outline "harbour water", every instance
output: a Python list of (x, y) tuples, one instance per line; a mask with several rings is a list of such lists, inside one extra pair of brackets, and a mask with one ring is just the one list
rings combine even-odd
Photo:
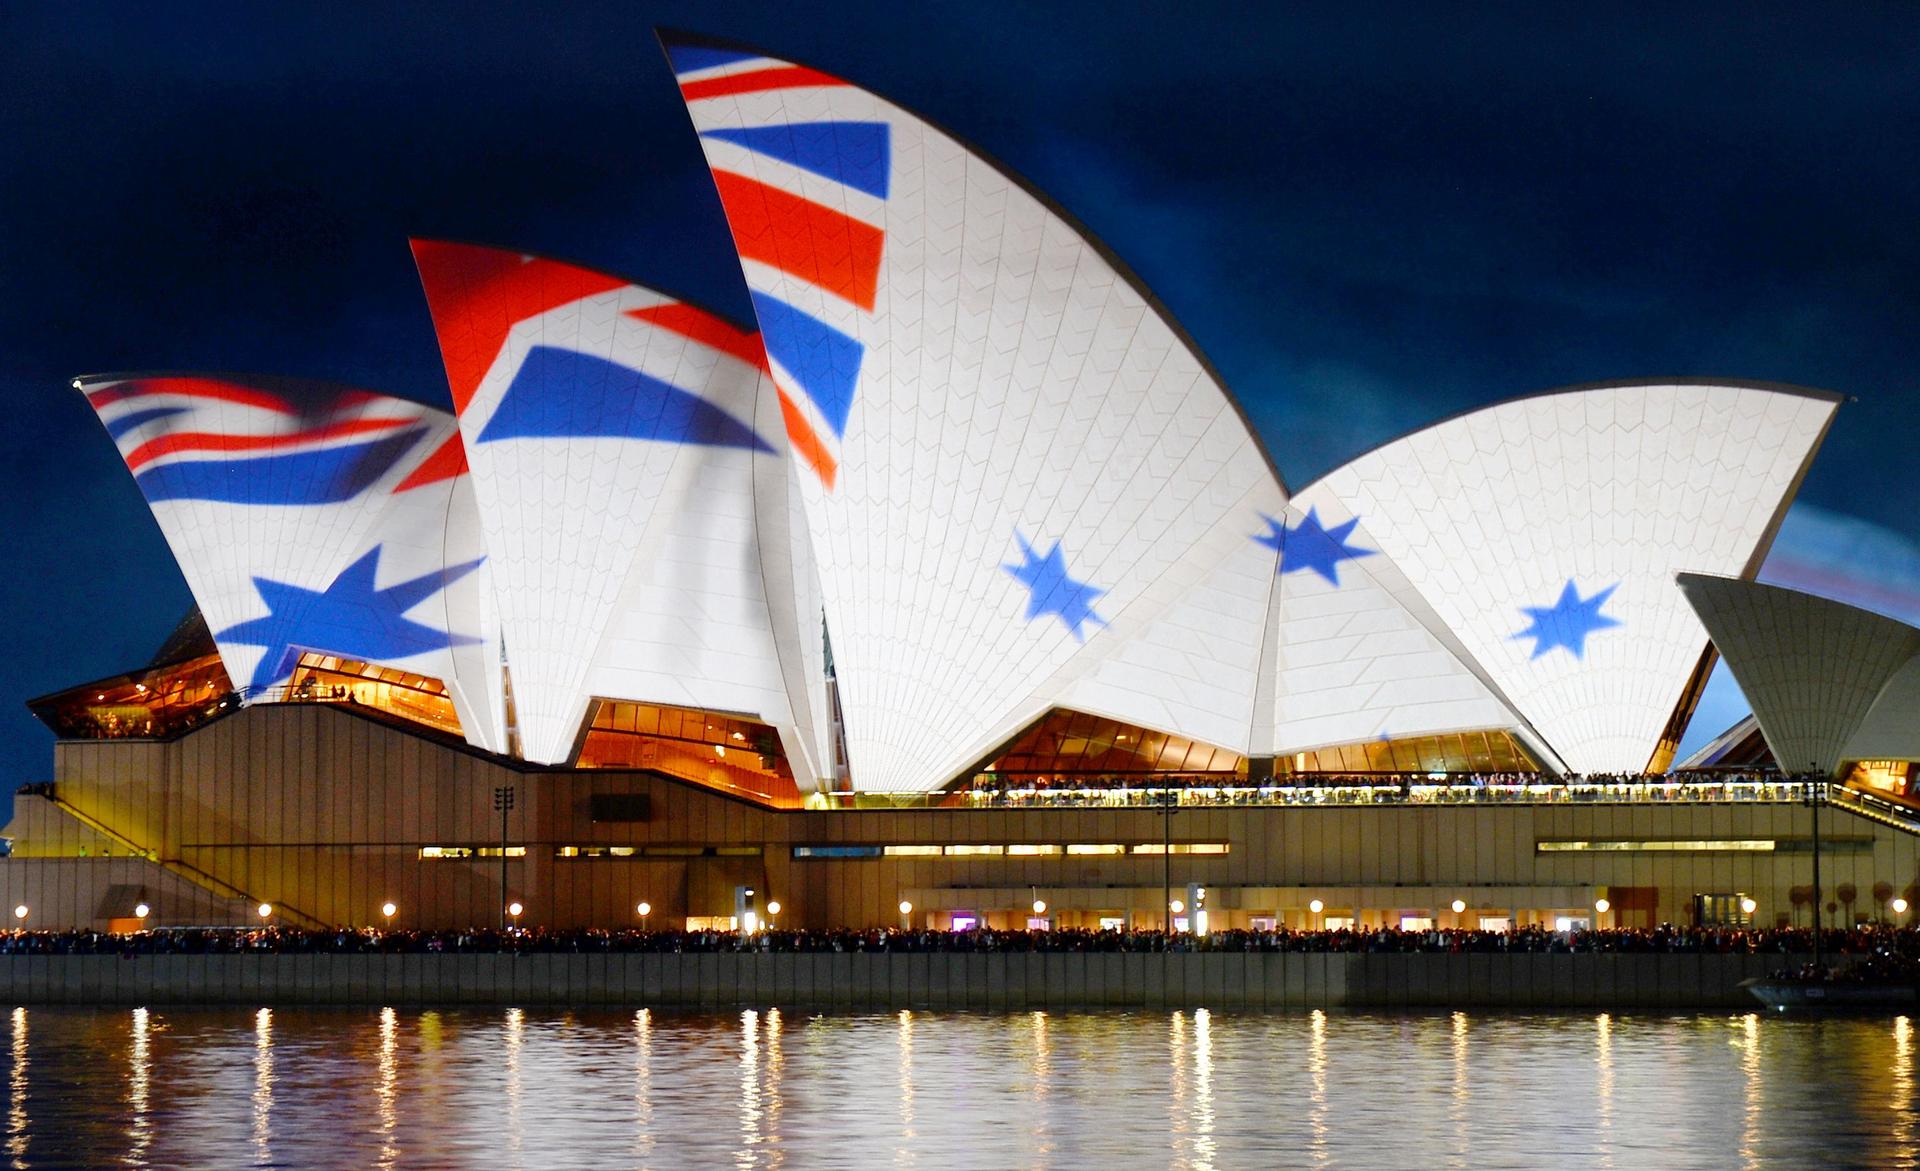
[(101, 1009), (32, 1007), (0, 1010), (6, 1163), (14, 1167), (1159, 1167), (1555, 1168), (1912, 1167), (1920, 1160), (1913, 1018), (1780, 1019), (1760, 1015), (1251, 1014), (1217, 1012), (825, 1015), (765, 1009), (720, 1015), (516, 1010)]

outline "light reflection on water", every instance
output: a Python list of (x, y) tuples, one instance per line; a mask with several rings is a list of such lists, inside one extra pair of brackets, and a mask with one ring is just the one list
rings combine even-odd
[(1907, 1166), (1919, 1161), (1914, 1022), (1907, 1017), (1804, 1019), (1728, 1016), (1111, 1013), (808, 1015), (768, 1008), (715, 1017), (639, 1012), (12, 1009), (5, 1017), (6, 1161), (14, 1167), (122, 1166), (1015, 1167), (1552, 1167)]

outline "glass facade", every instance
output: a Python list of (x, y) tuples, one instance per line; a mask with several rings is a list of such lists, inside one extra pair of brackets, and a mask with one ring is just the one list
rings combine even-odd
[(176, 736), (213, 718), (237, 704), (231, 683), (217, 654), (209, 654), (122, 675), (31, 701), (29, 708), (62, 739), (164, 739)]
[(996, 786), (1066, 782), (1089, 777), (1116, 779), (1152, 775), (1176, 774), (1224, 783), (1247, 774), (1246, 757), (1206, 743), (1058, 708), (1038, 722), (975, 776), (975, 785)]
[(578, 767), (585, 769), (648, 769), (780, 807), (797, 807), (801, 799), (777, 732), (770, 726), (741, 716), (704, 710), (615, 700), (599, 700), (578, 759)]
[(285, 700), (295, 702), (334, 702), (361, 706), (457, 736), (461, 735), (461, 725), (442, 681), (393, 668), (321, 653), (303, 654), (287, 686)]
[(1476, 731), (1349, 744), (1294, 754), (1275, 762), (1281, 772), (1312, 774), (1536, 773), (1539, 766), (1514, 738), (1505, 731)]

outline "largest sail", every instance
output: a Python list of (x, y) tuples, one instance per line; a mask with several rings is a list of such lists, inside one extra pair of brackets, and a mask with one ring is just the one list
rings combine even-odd
[(745, 49), (664, 36), (669, 58), (713, 174), (783, 399), (792, 448), (809, 470), (801, 489), (817, 554), (855, 787), (912, 790), (942, 783), (1053, 706), (1071, 707), (1244, 750), (1251, 744), (1262, 642), (1275, 576), (1275, 549), (1256, 540), (1286, 502), (1282, 485), (1219, 379), (1153, 298), (1075, 222), (997, 164), (900, 106), (821, 71)]

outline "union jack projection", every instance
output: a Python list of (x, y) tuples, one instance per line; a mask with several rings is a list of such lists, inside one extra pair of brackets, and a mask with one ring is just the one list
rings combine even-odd
[(797, 757), (811, 758), (809, 682), (798, 658), (774, 650), (780, 632), (796, 631), (801, 595), (772, 583), (794, 577), (790, 570), (763, 578), (761, 567), (792, 562), (785, 442), (759, 336), (706, 311), (618, 277), (548, 259), (466, 243), (413, 242), (477, 485), (487, 547), (496, 565), (503, 636), (512, 649), (515, 711), (525, 757), (547, 763), (568, 760), (595, 697), (754, 713), (781, 730)]
[[(794, 451), (829, 491), (834, 487), (865, 352), (861, 323), (874, 315), (886, 237), (882, 210), (890, 192), (892, 127), (884, 117), (839, 116), (820, 101), (820, 91), (836, 91), (857, 103), (863, 92), (819, 71), (745, 51), (668, 43), (669, 58), (712, 160), (714, 178), (746, 275)], [(785, 114), (787, 98), (818, 108), (820, 116), (797, 122)], [(742, 95), (770, 95), (770, 102), (748, 106), (735, 100)], [(709, 112), (726, 124), (710, 124)]]
[(246, 699), (267, 698), (290, 682), (304, 654), (322, 652), (443, 679), (470, 740), (487, 748), (505, 745), (498, 699), (498, 642), (491, 632), (490, 592), (472, 492), (452, 417), (409, 400), (299, 379), (189, 375), (76, 379), (149, 502), (211, 629), (227, 670)]

